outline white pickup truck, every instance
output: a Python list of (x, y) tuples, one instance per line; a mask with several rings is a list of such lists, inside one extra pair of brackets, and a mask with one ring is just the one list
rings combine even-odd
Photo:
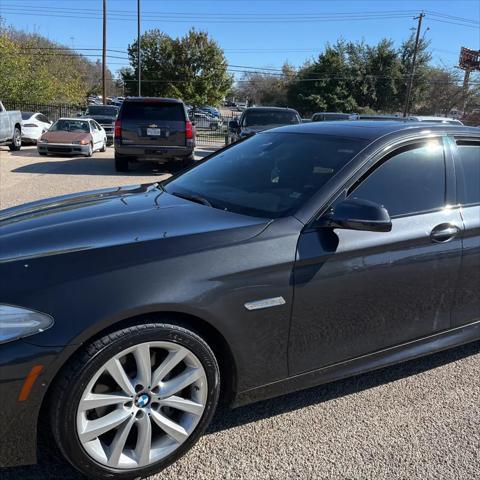
[(7, 111), (0, 100), (0, 145), (8, 145), (11, 151), (17, 151), (21, 149), (21, 125), (22, 119), (20, 111)]

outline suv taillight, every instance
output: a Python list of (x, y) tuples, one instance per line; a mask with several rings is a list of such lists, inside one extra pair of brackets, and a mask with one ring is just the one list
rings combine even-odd
[(190, 121), (186, 121), (185, 124), (185, 131), (186, 139), (192, 139), (193, 137), (193, 127), (191, 122)]
[(114, 131), (114, 135), (116, 138), (120, 138), (122, 133), (121, 122), (121, 121), (117, 119), (115, 122)]

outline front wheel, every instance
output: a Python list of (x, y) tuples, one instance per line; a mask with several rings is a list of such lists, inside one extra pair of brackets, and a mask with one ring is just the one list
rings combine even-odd
[(120, 330), (90, 344), (63, 372), (55, 387), (50, 408), (53, 434), (61, 451), (71, 464), (89, 478), (99, 479), (116, 478), (123, 480), (146, 477), (162, 470), (179, 458), (193, 446), (210, 422), (218, 401), (220, 382), (219, 368), (215, 356), (204, 340), (189, 330), (171, 324), (146, 324)]
[(21, 149), (22, 143), (21, 136), (21, 132), (19, 128), (15, 126), (14, 133), (12, 138), (12, 142), (9, 146), (10, 151), (18, 151)]
[(92, 142), (91, 144), (89, 144), (87, 151), (85, 154), (85, 157), (92, 157), (94, 149), (93, 146)]
[(100, 148), (100, 152), (106, 152), (107, 148), (107, 140), (105, 137), (101, 150)]

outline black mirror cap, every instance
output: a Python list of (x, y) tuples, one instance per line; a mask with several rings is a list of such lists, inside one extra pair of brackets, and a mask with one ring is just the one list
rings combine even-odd
[(316, 224), (321, 227), (337, 228), (355, 230), (378, 232), (389, 232), (392, 228), (392, 224), (390, 216), (386, 208), (371, 201), (357, 198), (353, 198), (344, 201), (337, 205), (335, 209), (323, 215)]

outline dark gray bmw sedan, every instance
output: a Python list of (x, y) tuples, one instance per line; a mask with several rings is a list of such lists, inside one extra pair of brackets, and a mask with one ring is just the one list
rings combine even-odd
[(221, 150), (164, 183), (96, 191), (50, 199), (0, 211), (0, 467), (36, 462), (37, 432), (49, 428), (61, 452), (72, 465), (92, 479), (131, 479), (150, 475), (166, 467), (190, 449), (208, 425), (219, 402), (236, 406), (349, 376), (480, 339), (480, 132), (474, 128), (392, 122), (345, 121), (303, 124), (267, 131)]

